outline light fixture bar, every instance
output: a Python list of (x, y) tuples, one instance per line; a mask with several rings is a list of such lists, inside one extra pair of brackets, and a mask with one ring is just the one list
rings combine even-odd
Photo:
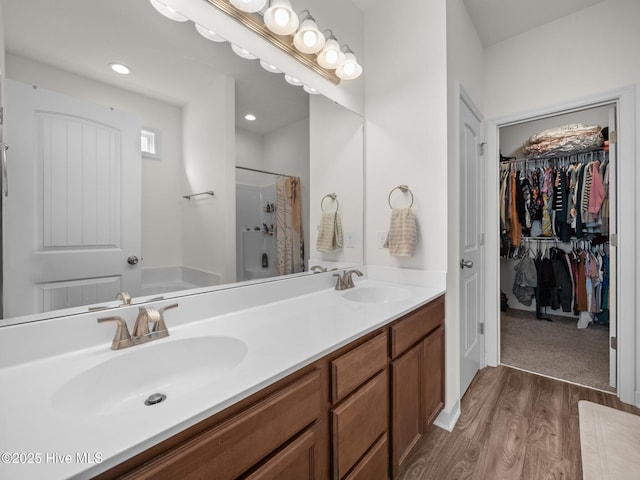
[(256, 13), (249, 13), (243, 12), (233, 7), (228, 0), (207, 0), (207, 2), (230, 16), (240, 23), (267, 40), (278, 48), (294, 58), (301, 63), (326, 79), (335, 84), (340, 84), (340, 78), (336, 75), (335, 70), (325, 69), (316, 62), (316, 56), (299, 52), (293, 45), (292, 36), (284, 36), (275, 34), (268, 29), (262, 21), (262, 17)]

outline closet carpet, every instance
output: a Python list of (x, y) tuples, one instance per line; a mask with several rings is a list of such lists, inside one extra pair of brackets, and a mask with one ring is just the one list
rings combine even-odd
[(585, 329), (576, 329), (577, 318), (548, 315), (544, 317), (553, 318), (552, 322), (535, 319), (535, 312), (511, 309), (501, 314), (501, 363), (510, 366), (595, 388), (607, 391), (615, 391), (609, 384), (609, 332), (607, 327), (591, 324)]
[(407, 459), (405, 468), (396, 476), (396, 480), (582, 480), (582, 471), (578, 401), (585, 400), (638, 415), (640, 409), (623, 403), (612, 394), (567, 383), (503, 366), (495, 368), (487, 367), (479, 371), (461, 401), (461, 415), (452, 433), (433, 426), (421, 440), (412, 455)]

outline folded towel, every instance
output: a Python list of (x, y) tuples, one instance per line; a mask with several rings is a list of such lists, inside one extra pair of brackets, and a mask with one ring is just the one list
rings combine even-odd
[(384, 247), (389, 249), (390, 256), (412, 256), (415, 250), (417, 239), (417, 228), (415, 218), (411, 209), (407, 207), (405, 208), (396, 208), (392, 210), (389, 231)]
[(335, 250), (341, 248), (343, 243), (343, 238), (341, 221), (339, 213), (335, 212), (327, 212), (321, 214), (320, 225), (318, 230), (317, 245), (316, 249), (320, 252), (323, 252)]

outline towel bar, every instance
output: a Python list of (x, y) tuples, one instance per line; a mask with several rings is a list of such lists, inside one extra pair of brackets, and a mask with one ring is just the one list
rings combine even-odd
[(391, 190), (388, 197), (388, 202), (389, 206), (393, 209), (393, 207), (391, 204), (391, 197), (392, 193), (396, 190), (399, 190), (404, 193), (408, 192), (410, 194), (411, 198), (411, 202), (408, 208), (412, 208), (414, 201), (414, 196), (412, 192), (407, 185), (398, 185)]
[(335, 201), (336, 203), (336, 212), (338, 211), (339, 207), (339, 203), (337, 199), (337, 194), (335, 193), (331, 193), (324, 196), (321, 201), (321, 211), (324, 212), (324, 208), (323, 204), (325, 200), (325, 199), (329, 198)]
[(189, 200), (193, 197), (203, 195), (207, 195), (214, 196), (214, 191), (207, 191), (205, 192), (196, 193), (185, 195), (182, 197), (188, 200)]

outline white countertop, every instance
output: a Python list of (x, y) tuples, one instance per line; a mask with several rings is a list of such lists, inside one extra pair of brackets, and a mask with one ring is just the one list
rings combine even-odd
[[(443, 294), (445, 277), (429, 286), (365, 279), (356, 279), (356, 288), (398, 286), (410, 293), (406, 299), (384, 303), (359, 303), (343, 299), (344, 293), (326, 287), (309, 293), (262, 303), (213, 316), (171, 325), (171, 312), (166, 314), (170, 337), (115, 352), (104, 342), (81, 349), (49, 356), (0, 368), (0, 383), (3, 388), (0, 405), (0, 479), (43, 479), (89, 478), (112, 467), (233, 404), (337, 349)], [(247, 344), (247, 352), (241, 362), (230, 371), (186, 394), (171, 391), (172, 385), (166, 385), (167, 401), (151, 407), (142, 405), (113, 412), (106, 410), (93, 414), (82, 413), (55, 405), (52, 399), (59, 388), (87, 369), (118, 356), (125, 356), (135, 349), (158, 348), (163, 343), (204, 336), (226, 336), (235, 338)], [(190, 300), (180, 299), (182, 309)], [(287, 281), (279, 286), (287, 289)], [(91, 328), (103, 328), (94, 323)], [(87, 397), (96, 392), (86, 391)], [(0, 340), (4, 332), (0, 328)]]

